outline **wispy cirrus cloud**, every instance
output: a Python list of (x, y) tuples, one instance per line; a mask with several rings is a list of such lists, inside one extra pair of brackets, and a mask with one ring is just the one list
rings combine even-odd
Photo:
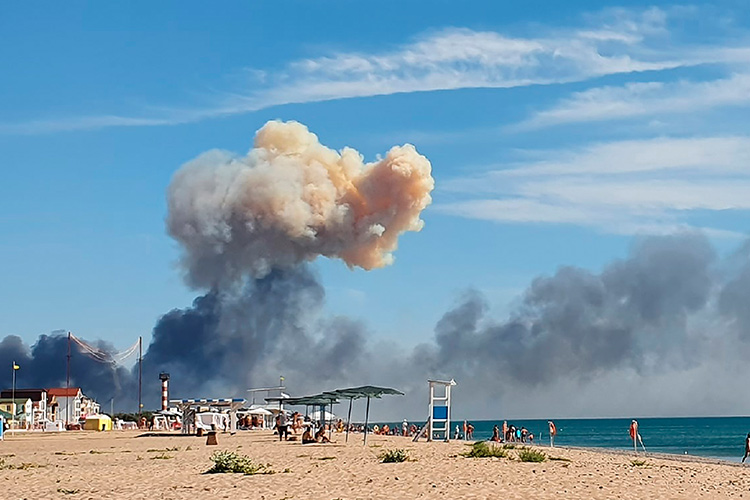
[[(456, 179), (441, 183), (442, 192), (457, 197), (457, 201), (436, 204), (432, 209), (445, 214), (504, 223), (547, 223), (580, 225), (615, 234), (654, 233), (660, 234), (691, 227), (691, 216), (699, 212), (750, 211), (750, 172), (747, 167), (750, 156), (750, 136), (728, 137), (667, 138), (621, 141), (593, 145), (573, 150), (538, 151), (526, 153), (539, 159), (510, 164), (479, 176)], [(740, 236), (733, 232), (710, 227), (700, 227), (714, 236)]]
[[(209, 105), (194, 107), (179, 107), (135, 115), (119, 113), (0, 123), (0, 133), (29, 134), (128, 126), (157, 126), (181, 124), (235, 114), (245, 113), (280, 105), (392, 94), (473, 88), (506, 88), (582, 81), (607, 75), (664, 70), (716, 61), (718, 51), (708, 47), (683, 49), (670, 43), (667, 12), (652, 8), (644, 10), (609, 10), (589, 18), (582, 26), (564, 28), (535, 28), (536, 36), (518, 36), (492, 31), (476, 31), (464, 28), (451, 28), (424, 34), (405, 44), (375, 53), (343, 52), (290, 62), (276, 70), (253, 70), (245, 86), (212, 99)], [(726, 52), (725, 58), (738, 58), (742, 53)], [(731, 48), (719, 47), (724, 52)]]
[(611, 86), (599, 87), (576, 93), (548, 109), (540, 111), (512, 128), (518, 130), (527, 130), (563, 124), (617, 120), (645, 116), (692, 113), (719, 107), (750, 105), (750, 73), (737, 73), (729, 77), (706, 81), (647, 82), (628, 83), (621, 86)]

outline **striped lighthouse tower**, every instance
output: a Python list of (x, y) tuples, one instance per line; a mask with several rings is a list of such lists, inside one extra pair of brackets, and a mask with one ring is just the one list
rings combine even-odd
[(168, 407), (168, 390), (170, 375), (164, 371), (159, 374), (159, 378), (162, 382), (162, 411), (166, 411)]

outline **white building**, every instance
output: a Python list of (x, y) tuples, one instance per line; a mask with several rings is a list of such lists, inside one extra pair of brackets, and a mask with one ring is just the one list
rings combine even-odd
[(47, 390), (48, 400), (48, 418), (53, 421), (61, 421), (69, 423), (77, 423), (81, 418), (85, 418), (86, 416), (99, 414), (100, 409), (100, 405), (92, 399), (85, 396), (79, 388), (70, 387), (72, 388), (51, 388)]

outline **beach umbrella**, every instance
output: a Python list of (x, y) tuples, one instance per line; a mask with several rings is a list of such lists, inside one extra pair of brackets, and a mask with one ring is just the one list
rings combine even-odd
[[(336, 396), (330, 393), (323, 393), (309, 396), (284, 398), (284, 403), (291, 406), (316, 406), (320, 407), (322, 411), (321, 414), (323, 417), (322, 425), (325, 426), (325, 406), (331, 404), (331, 411), (333, 408), (333, 404), (338, 404), (339, 402)], [(266, 398), (267, 402), (275, 398)]]
[(368, 385), (368, 386), (355, 387), (328, 392), (324, 394), (337, 395), (338, 397), (350, 399), (347, 421), (346, 439), (348, 442), (348, 436), (351, 417), (352, 402), (354, 399), (367, 398), (365, 423), (363, 444), (366, 444), (367, 435), (368, 429), (370, 401), (371, 398), (379, 398), (383, 395), (403, 395), (405, 394), (395, 389)]

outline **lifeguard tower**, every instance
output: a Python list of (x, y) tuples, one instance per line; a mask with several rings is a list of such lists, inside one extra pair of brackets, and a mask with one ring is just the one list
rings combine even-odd
[(454, 379), (449, 380), (451, 381), (428, 380), (430, 393), (429, 413), (427, 441), (440, 440), (449, 441), (450, 433), (451, 387), (457, 385)]

